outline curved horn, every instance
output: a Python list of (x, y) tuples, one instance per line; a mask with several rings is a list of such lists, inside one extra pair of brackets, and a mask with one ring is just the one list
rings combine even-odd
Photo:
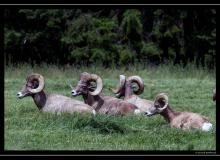
[(44, 88), (44, 77), (42, 75), (38, 74), (30, 74), (32, 75), (28, 76), (28, 81), (31, 80), (31, 81), (35, 79), (38, 80), (39, 84), (37, 88), (35, 89), (27, 88), (29, 92), (30, 91), (32, 93), (37, 93), (43, 90)]
[(165, 103), (163, 107), (161, 108), (157, 108), (161, 111), (164, 110), (168, 105), (168, 97), (165, 93), (161, 93), (157, 95), (156, 100), (157, 101), (160, 99), (164, 99)]
[(89, 94), (94, 95), (92, 96), (97, 95), (102, 91), (103, 86), (102, 79), (98, 76), (96, 74), (92, 74), (90, 75), (91, 79), (89, 80), (94, 80), (95, 81), (97, 86), (95, 90), (93, 92), (89, 91)]
[(137, 95), (141, 95), (139, 94), (143, 93), (144, 89), (144, 83), (141, 77), (137, 76), (130, 76), (127, 80), (130, 84), (134, 82), (138, 85), (138, 90), (133, 92)]
[(120, 82), (119, 87), (115, 89), (109, 88), (113, 93), (118, 94), (119, 94), (125, 83), (126, 78), (125, 77), (124, 75), (120, 75)]

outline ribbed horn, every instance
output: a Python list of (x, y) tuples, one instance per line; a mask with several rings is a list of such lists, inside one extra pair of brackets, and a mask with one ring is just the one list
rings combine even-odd
[(118, 95), (121, 91), (125, 84), (126, 77), (123, 75), (118, 76), (120, 77), (120, 82), (119, 86), (115, 89), (111, 88), (109, 88), (112, 92)]
[(91, 74), (90, 76), (90, 80), (94, 80), (96, 82), (96, 86), (97, 86), (95, 90), (91, 92), (90, 90), (89, 93), (94, 96), (95, 95), (101, 94), (100, 93), (102, 90), (103, 86), (102, 79), (98, 76), (95, 74)]
[(168, 97), (165, 93), (161, 93), (157, 95), (155, 101), (159, 101), (161, 99), (165, 100), (165, 103), (163, 107), (161, 108), (157, 108), (162, 111), (163, 110), (168, 106)]
[(138, 86), (138, 90), (137, 90), (133, 92), (137, 95), (141, 95), (139, 94), (143, 93), (144, 89), (144, 83), (141, 77), (137, 76), (131, 76), (127, 79), (128, 83), (132, 84), (130, 83), (136, 83)]
[(37, 88), (35, 89), (33, 89), (29, 87), (27, 88), (29, 92), (30, 91), (32, 93), (38, 93), (44, 89), (44, 77), (42, 75), (38, 74), (32, 74), (30, 75), (29, 75), (27, 79), (29, 80), (27, 81), (30, 81), (37, 80), (39, 84)]

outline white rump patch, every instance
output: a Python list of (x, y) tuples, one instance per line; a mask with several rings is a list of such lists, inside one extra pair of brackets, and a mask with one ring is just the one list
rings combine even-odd
[(94, 110), (92, 111), (93, 115), (96, 115), (96, 111)]
[(210, 123), (203, 123), (202, 130), (205, 131), (210, 131), (212, 128), (212, 124)]
[(134, 112), (134, 114), (140, 114), (141, 112), (141, 110), (139, 109), (135, 109)]

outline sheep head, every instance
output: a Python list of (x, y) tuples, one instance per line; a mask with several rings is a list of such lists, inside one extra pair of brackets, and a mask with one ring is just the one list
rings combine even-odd
[[(144, 89), (144, 84), (142, 79), (138, 76), (131, 76), (126, 80), (125, 76), (124, 75), (120, 75), (120, 84), (118, 88), (116, 89), (114, 89), (110, 88), (111, 91), (116, 94), (116, 97), (119, 98), (123, 96), (125, 96), (125, 92), (128, 92), (126, 91), (130, 92), (126, 94), (130, 95), (133, 94), (133, 93), (137, 95), (141, 95), (139, 94), (143, 93)], [(138, 89), (136, 89), (135, 84), (138, 86)], [(128, 88), (129, 88), (129, 91), (127, 90), (125, 89)]]
[[(76, 87), (74, 88), (72, 88), (72, 96), (84, 95), (88, 95), (89, 94), (94, 96), (95, 95), (99, 95), (102, 90), (103, 86), (102, 79), (98, 76), (95, 74), (90, 74), (86, 72), (84, 72), (80, 74), (80, 79)], [(94, 86), (92, 82), (95, 82), (96, 86), (94, 90)]]
[(41, 75), (36, 73), (32, 73), (27, 76), (26, 81), (22, 88), (20, 92), (17, 93), (18, 98), (22, 98), (28, 96), (30, 96), (37, 93), (41, 92), (44, 88), (45, 84), (44, 81), (44, 77)]
[(168, 97), (166, 93), (159, 93), (156, 97), (154, 101), (154, 105), (150, 108), (149, 109), (146, 114), (149, 116), (154, 115), (160, 113), (165, 109), (167, 108), (168, 104)]
[(128, 85), (128, 86), (132, 88), (133, 89), (134, 87), (134, 85), (131, 85), (134, 83), (138, 85), (138, 89), (137, 90), (133, 90), (133, 92), (135, 93), (133, 94), (140, 95), (142, 92), (143, 94), (144, 88), (144, 83), (142, 79), (140, 78), (142, 77), (136, 76), (131, 76), (127, 79)]

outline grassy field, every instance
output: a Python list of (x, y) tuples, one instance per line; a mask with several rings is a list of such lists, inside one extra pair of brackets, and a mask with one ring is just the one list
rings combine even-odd
[[(209, 71), (205, 69), (195, 69), (191, 64), (185, 68), (175, 67), (171, 65), (155, 67), (131, 67), (127, 71), (123, 68), (119, 69), (104, 69), (100, 67), (85, 67), (77, 68), (72, 66), (61, 68), (46, 65), (32, 68), (26, 65), (22, 65), (15, 67), (5, 67), (5, 82), (4, 86), (5, 106), (5, 126), (4, 128), (5, 150), (140, 150), (144, 151), (153, 150), (216, 150), (216, 104), (212, 100), (212, 90), (216, 82), (215, 76), (215, 71)], [(138, 116), (116, 117), (111, 117), (103, 115), (92, 116), (92, 115), (69, 114), (57, 115), (42, 113), (39, 112), (31, 97), (27, 97), (23, 99), (17, 99), (16, 94), (21, 88), (25, 81), (27, 74), (33, 71), (42, 74), (45, 78), (45, 93), (58, 93), (71, 97), (69, 84), (76, 85), (78, 81), (80, 73), (85, 71), (100, 75), (103, 79), (104, 87), (102, 93), (105, 95), (114, 95), (107, 89), (110, 87), (117, 87), (119, 80), (119, 75), (124, 74), (127, 76), (134, 75), (138, 75), (143, 78), (145, 85), (145, 91), (140, 97), (151, 100), (153, 100), (156, 94), (162, 91), (169, 94), (170, 104), (174, 110), (196, 112), (208, 117), (214, 125), (214, 129), (210, 132), (203, 132), (199, 130), (183, 131), (183, 130), (171, 128), (160, 115), (149, 117), (142, 115)], [(81, 96), (74, 99), (82, 100)]]

